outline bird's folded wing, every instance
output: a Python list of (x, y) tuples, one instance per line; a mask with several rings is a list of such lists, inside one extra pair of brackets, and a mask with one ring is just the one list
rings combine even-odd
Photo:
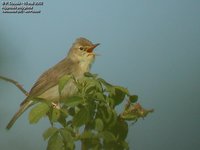
[(68, 74), (72, 74), (72, 73), (76, 67), (76, 63), (69, 59), (67, 59), (65, 58), (57, 64), (42, 74), (31, 89), (29, 93), (28, 99), (27, 97), (26, 100), (21, 103), (21, 105), (27, 101), (30, 97), (37, 97), (39, 96), (46, 91), (54, 86), (58, 84), (59, 79), (63, 76)]

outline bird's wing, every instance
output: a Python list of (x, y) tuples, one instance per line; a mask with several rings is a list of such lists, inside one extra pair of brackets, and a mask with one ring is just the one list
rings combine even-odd
[(40, 95), (57, 84), (60, 78), (65, 75), (70, 74), (72, 73), (76, 65), (76, 63), (69, 59), (67, 59), (65, 58), (57, 64), (42, 74), (38, 79), (31, 89), (29, 93), (29, 94), (28, 98), (24, 99), (26, 100), (22, 102), (21, 105), (25, 103), (31, 97), (36, 97)]
[(73, 66), (73, 64), (74, 62), (69, 59), (64, 59), (61, 61), (53, 67), (48, 70), (41, 75), (32, 88), (29, 94), (31, 96), (38, 96), (40, 95), (49, 89), (57, 84), (58, 84), (59, 79), (63, 76), (69, 74), (71, 74), (74, 68), (75, 63)]

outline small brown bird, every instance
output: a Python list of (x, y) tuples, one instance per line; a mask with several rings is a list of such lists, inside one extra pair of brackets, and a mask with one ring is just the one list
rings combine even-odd
[[(50, 100), (53, 102), (58, 101), (60, 97), (58, 87), (58, 83), (61, 78), (65, 75), (73, 75), (76, 79), (83, 77), (85, 72), (89, 72), (92, 64), (95, 58), (95, 53), (92, 51), (100, 44), (94, 44), (90, 41), (85, 38), (80, 38), (76, 39), (69, 51), (67, 57), (62, 60), (57, 64), (43, 73), (36, 82), (31, 89), (28, 96), (25, 99), (21, 104), (19, 109), (8, 124), (6, 128), (10, 129), (21, 114), (34, 103), (33, 98), (41, 98), (45, 99)], [(61, 96), (63, 97), (67, 97), (73, 95), (76, 91), (75, 85), (71, 82), (67, 83), (62, 91)]]

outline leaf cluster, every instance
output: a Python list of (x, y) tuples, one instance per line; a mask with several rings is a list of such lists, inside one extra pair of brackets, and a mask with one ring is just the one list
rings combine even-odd
[[(81, 141), (82, 145), (82, 150), (89, 150), (87, 149), (98, 150), (102, 149), (109, 150), (120, 150), (129, 149), (128, 142), (127, 144), (126, 139), (128, 132), (128, 121), (136, 122), (139, 118), (143, 118), (149, 113), (153, 111), (144, 109), (143, 109), (141, 105), (137, 103), (138, 97), (137, 95), (131, 95), (127, 88), (122, 87), (113, 85), (107, 82), (103, 79), (98, 77), (96, 74), (86, 73), (84, 77), (80, 79), (77, 79), (72, 76), (65, 76), (60, 79), (58, 89), (60, 94), (68, 82), (73, 82), (77, 89), (77, 92), (73, 96), (65, 98), (61, 97), (59, 101), (52, 103), (47, 100), (45, 101), (39, 100), (39, 103), (33, 107), (29, 114), (29, 123), (36, 123), (43, 117), (48, 117), (51, 124), (51, 127), (46, 130), (43, 135), (44, 140), (48, 140), (47, 150), (74, 150), (75, 148), (76, 142)], [(116, 112), (115, 108), (125, 100), (127, 100), (127, 103), (124, 108), (124, 111), (120, 113)]]

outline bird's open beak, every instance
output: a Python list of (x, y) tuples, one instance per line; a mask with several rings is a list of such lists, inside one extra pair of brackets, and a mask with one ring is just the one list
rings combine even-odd
[(96, 43), (98, 44), (95, 44), (87, 49), (88, 54), (89, 53), (92, 53), (95, 48), (99, 45), (100, 45), (100, 43)]

